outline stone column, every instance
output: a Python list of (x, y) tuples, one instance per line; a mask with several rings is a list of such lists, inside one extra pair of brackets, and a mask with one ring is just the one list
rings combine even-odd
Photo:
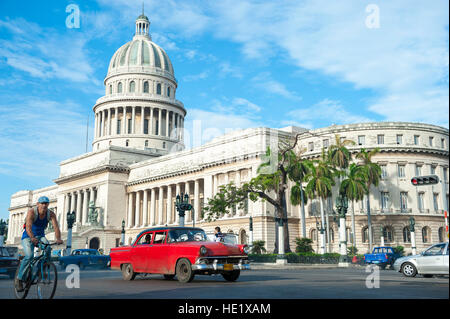
[(200, 196), (199, 181), (197, 178), (194, 182), (194, 208), (195, 216), (194, 214), (195, 221), (197, 224), (200, 219)]
[[(175, 112), (172, 112), (172, 125), (171, 130), (172, 132), (170, 133), (174, 132), (175, 124)], [(176, 137), (175, 133), (169, 135), (171, 135), (171, 137), (176, 138)]]
[(162, 110), (160, 107), (158, 110), (158, 136), (162, 136)]
[[(176, 225), (179, 225), (179, 216), (178, 212), (175, 207), (175, 221)], [(179, 195), (181, 196), (180, 189), (180, 185), (178, 182), (176, 185), (176, 192), (175, 197)]]
[(136, 110), (136, 106), (133, 106), (132, 109), (132, 113), (131, 130), (131, 134), (134, 134), (136, 130), (135, 131), (136, 113), (135, 115)]
[[(185, 194), (188, 194), (190, 198), (190, 185), (188, 180), (186, 183), (185, 181)], [(191, 222), (192, 220), (191, 216), (191, 212), (186, 211), (185, 220), (185, 222)]]
[(88, 193), (88, 189), (85, 189), (83, 193), (83, 208), (82, 219), (82, 223), (83, 225), (87, 224), (88, 208), (89, 204)]
[(137, 191), (136, 194), (136, 204), (135, 211), (135, 225), (134, 227), (136, 228), (140, 226), (140, 191)]
[(151, 194), (150, 211), (150, 225), (155, 225), (155, 188), (152, 188), (151, 190)]
[(148, 193), (146, 189), (143, 192), (143, 218), (142, 225), (143, 227), (148, 225)]
[(169, 126), (169, 112), (170, 111), (166, 110), (166, 132), (165, 136), (168, 137), (170, 137)]
[(122, 134), (127, 134), (126, 127), (127, 126), (126, 121), (127, 123), (126, 116), (126, 106), (121, 107), (123, 108), (122, 125), (121, 135)]
[(162, 225), (163, 223), (163, 195), (164, 191), (162, 186), (160, 187), (159, 188), (159, 194), (158, 211), (158, 225)]
[(150, 107), (150, 117), (149, 130), (149, 134), (153, 135), (153, 111), (154, 111), (153, 107)]
[(107, 111), (108, 121), (107, 130), (107, 134), (105, 135), (111, 135), (112, 129), (111, 130), (112, 122), (112, 113), (111, 109), (108, 109)]
[(167, 217), (166, 217), (168, 225), (169, 224), (173, 224), (174, 220), (173, 221), (172, 209), (173, 211), (172, 204), (172, 186), (170, 185), (168, 185), (167, 194)]
[(78, 228), (81, 225), (82, 209), (81, 203), (82, 205), (81, 196), (81, 190), (78, 190), (77, 193), (77, 200), (76, 217), (76, 224)]
[(132, 213), (133, 205), (133, 201), (132, 203), (133, 198), (132, 193), (129, 193), (128, 196), (128, 228), (131, 228), (133, 226), (132, 221), (133, 211)]
[(217, 194), (218, 190), (218, 178), (217, 174), (214, 174), (213, 177), (213, 192), (212, 197), (213, 197)]
[(118, 118), (119, 109), (117, 106), (115, 109), (115, 123), (113, 135), (118, 135), (118, 126), (119, 124), (118, 125), (119, 116)]
[(97, 138), (98, 136), (97, 129), (98, 131), (98, 117), (97, 113), (95, 113), (94, 124), (94, 138)]
[(144, 129), (145, 113), (145, 109), (142, 105), (141, 110), (141, 134), (144, 134)]

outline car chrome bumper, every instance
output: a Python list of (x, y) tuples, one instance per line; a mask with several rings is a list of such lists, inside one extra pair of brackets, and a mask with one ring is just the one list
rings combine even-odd
[[(218, 271), (216, 270), (224, 271), (226, 267), (225, 268), (225, 264), (195, 264), (191, 266), (193, 270), (211, 270)], [(233, 270), (249, 270), (251, 269), (249, 264), (233, 264)]]

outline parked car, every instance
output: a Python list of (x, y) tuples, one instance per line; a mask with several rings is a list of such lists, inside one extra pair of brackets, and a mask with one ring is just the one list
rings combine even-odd
[(203, 229), (190, 227), (162, 227), (148, 229), (140, 233), (130, 246), (112, 248), (110, 253), (112, 269), (122, 270), (123, 280), (134, 280), (137, 274), (141, 273), (162, 274), (167, 279), (172, 279), (176, 276), (179, 282), (191, 282), (195, 275), (204, 275), (221, 274), (226, 281), (236, 281), (240, 275), (240, 271), (251, 269), (248, 260), (248, 250), (246, 245), (239, 245), (209, 241)]
[(418, 274), (422, 275), (425, 277), (431, 277), (434, 275), (449, 275), (449, 242), (432, 245), (420, 254), (403, 257), (396, 260), (394, 264), (394, 269), (399, 272), (408, 277), (414, 277)]
[(63, 268), (70, 264), (74, 264), (79, 265), (80, 269), (84, 269), (85, 267), (92, 266), (105, 268), (109, 266), (110, 261), (110, 257), (107, 255), (101, 255), (98, 250), (94, 249), (75, 249), (69, 256), (65, 256), (59, 257), (59, 265)]
[(366, 264), (374, 264), (379, 266), (380, 268), (384, 269), (389, 265), (392, 269), (392, 266), (397, 258), (401, 256), (397, 253), (396, 253), (392, 247), (374, 247), (372, 253), (370, 254), (365, 254), (364, 256), (364, 260)]
[(11, 256), (6, 248), (7, 247), (0, 247), (0, 275), (7, 275), (12, 279), (14, 278), (16, 270), (19, 264), (19, 262), (18, 258)]

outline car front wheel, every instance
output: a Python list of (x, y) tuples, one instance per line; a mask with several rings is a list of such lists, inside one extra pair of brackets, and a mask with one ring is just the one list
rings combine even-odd
[(415, 277), (417, 273), (417, 270), (415, 266), (411, 263), (405, 263), (402, 267), (402, 272), (404, 276), (409, 277)]
[(178, 261), (176, 268), (176, 275), (178, 279), (178, 281), (185, 283), (190, 282), (192, 281), (195, 275), (193, 270), (192, 269), (190, 261), (187, 259), (183, 258)]
[(131, 264), (126, 264), (122, 266), (122, 273), (123, 279), (129, 281), (134, 280), (137, 274), (138, 273), (135, 273)]

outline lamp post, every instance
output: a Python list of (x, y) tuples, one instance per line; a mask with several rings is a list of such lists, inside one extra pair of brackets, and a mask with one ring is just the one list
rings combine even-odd
[[(190, 211), (193, 210), (193, 206), (189, 203), (189, 196), (186, 192), (183, 197), (183, 193), (180, 194), (182, 195), (177, 195), (176, 198), (176, 208), (179, 214), (179, 225), (180, 227), (184, 227), (184, 223), (185, 211), (188, 210)], [(195, 222), (194, 220), (194, 224), (195, 226)]]
[(249, 247), (251, 248), (253, 244), (253, 219), (250, 215), (249, 220), (249, 234), (250, 232), (249, 237), (250, 235), (249, 242)]
[(67, 223), (68, 227), (67, 244), (66, 251), (67, 255), (70, 255), (71, 251), (72, 237), (72, 229), (74, 222), (75, 224), (75, 219), (76, 215), (75, 211), (72, 211), (72, 213), (67, 213)]
[(89, 243), (88, 237), (86, 237), (85, 248), (86, 249), (90, 248), (88, 246), (88, 241)]
[(7, 223), (2, 219), (0, 219), (0, 247), (3, 247), (4, 243), (4, 236), (6, 231)]
[(381, 246), (384, 247), (385, 245), (384, 239), (384, 235), (383, 226), (380, 226), (381, 238)]
[(336, 205), (337, 211), (339, 215), (339, 224), (340, 250), (339, 267), (349, 267), (349, 263), (347, 253), (346, 229), (346, 223), (345, 218), (348, 208), (348, 200), (346, 196), (339, 195), (336, 199)]
[(123, 220), (122, 223), (121, 239), (120, 247), (121, 246), (125, 245), (125, 220)]
[(410, 222), (410, 230), (411, 242), (412, 254), (415, 255), (416, 255), (416, 250), (415, 233), (415, 219), (412, 217), (411, 216), (409, 220)]

